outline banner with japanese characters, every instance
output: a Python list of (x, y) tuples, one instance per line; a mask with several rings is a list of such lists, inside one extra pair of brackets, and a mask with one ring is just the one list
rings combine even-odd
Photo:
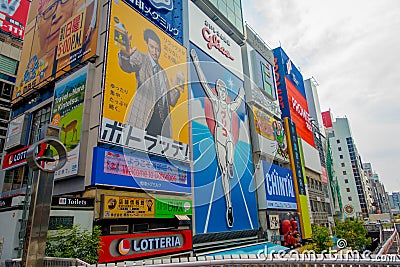
[(182, 44), (183, 42), (183, 26), (182, 19), (183, 11), (182, 0), (142, 0), (138, 1), (128, 0), (124, 0), (130, 7), (134, 9), (141, 14), (147, 19), (156, 25), (162, 30), (176, 40)]
[(186, 48), (184, 47), (122, 1), (113, 1), (111, 9), (110, 32), (108, 43), (102, 124), (101, 139), (106, 142), (152, 154), (156, 154), (181, 161), (189, 161), (188, 145), (189, 141), (188, 120), (188, 102), (186, 54)]
[(93, 157), (92, 184), (96, 184), (148, 190), (155, 191), (162, 191), (184, 193), (191, 193), (190, 167), (181, 164), (169, 162), (134, 154), (124, 153), (109, 149), (99, 147), (95, 147)]
[(2, 0), (0, 6), (0, 31), (10, 34), (15, 37), (20, 38), (18, 39), (23, 39), (25, 31), (29, 9), (31, 1), (27, 0)]

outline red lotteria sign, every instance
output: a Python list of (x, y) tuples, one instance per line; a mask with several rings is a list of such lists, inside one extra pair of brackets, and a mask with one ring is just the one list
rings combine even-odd
[[(3, 170), (7, 170), (13, 168), (26, 164), (26, 153), (30, 146), (27, 146), (23, 148), (12, 152), (5, 155), (4, 158), (3, 162), (2, 167)], [(39, 147), (39, 151), (37, 152), (37, 156), (39, 157), (43, 156), (46, 145), (42, 143)]]
[(153, 233), (133, 234), (120, 235), (102, 236), (101, 239), (102, 247), (99, 256), (99, 263), (112, 262), (146, 257), (192, 250), (192, 230), (183, 230), (181, 231), (157, 232)]

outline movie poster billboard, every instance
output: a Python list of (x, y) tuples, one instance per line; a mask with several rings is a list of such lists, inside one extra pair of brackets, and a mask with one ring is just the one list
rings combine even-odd
[(192, 43), (190, 49), (191, 62), (190, 66), (191, 84), (191, 102), (194, 175), (194, 194), (196, 229), (196, 234), (241, 230), (258, 229), (257, 209), (254, 183), (252, 179), (253, 172), (249, 130), (249, 124), (244, 96), (243, 81)]
[(99, 0), (68, 0), (64, 1), (54, 0), (35, 1), (30, 11), (30, 17), (34, 16), (27, 25), (19, 68), (17, 75), (17, 79), (12, 102), (15, 103), (22, 99), (22, 97), (39, 88), (96, 55), (98, 35), (100, 5)]
[(166, 33), (177, 41), (182, 44), (183, 42), (183, 30), (182, 17), (183, 11), (182, 0), (167, 0), (169, 1), (161, 0), (148, 0), (134, 1), (126, 0), (125, 2), (132, 8), (138, 12), (147, 19), (157, 26)]
[(110, 33), (108, 44), (104, 95), (103, 116), (101, 134), (101, 139), (106, 142), (152, 154), (156, 154), (181, 161), (189, 161), (189, 153), (188, 146), (189, 140), (188, 123), (188, 96), (187, 83), (186, 49), (122, 1), (113, 1), (111, 10)]
[(167, 161), (162, 161), (157, 159), (139, 155), (126, 153), (100, 147), (95, 147), (93, 159), (92, 180), (92, 184), (97, 185), (105, 185), (156, 191), (162, 191), (182, 193), (191, 193), (190, 167)]
[(14, 37), (21, 39), (25, 38), (24, 37), (26, 24), (27, 22), (27, 18), (31, 1), (27, 0), (2, 0), (0, 6), (0, 31), (10, 34)]
[(54, 173), (54, 178), (61, 178), (71, 176), (78, 174), (79, 153), (80, 149), (82, 128), (83, 122), (84, 104), (87, 76), (87, 67), (85, 67), (56, 83), (54, 93), (54, 97), (52, 110), (51, 123), (55, 126), (59, 126), (61, 131), (60, 140), (65, 146), (67, 150), (67, 161), (64, 167)]

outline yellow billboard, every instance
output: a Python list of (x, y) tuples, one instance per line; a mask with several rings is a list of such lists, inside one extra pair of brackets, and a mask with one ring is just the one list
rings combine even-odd
[(155, 199), (151, 198), (137, 197), (131, 197), (117, 196), (103, 195), (102, 218), (108, 219), (125, 218), (155, 218)]
[(275, 140), (274, 130), (273, 126), (273, 122), (277, 120), (272, 116), (266, 113), (260, 109), (255, 106), (252, 107), (253, 111), (254, 119), (256, 131), (258, 134), (270, 140)]
[[(122, 1), (112, 1), (106, 68), (104, 95), (102, 130), (101, 138), (106, 141), (151, 153), (165, 154), (165, 149), (180, 144), (178, 151), (170, 151), (173, 158), (184, 160), (185, 156), (179, 157), (177, 153), (186, 153), (189, 138), (188, 125), (188, 100), (186, 54), (186, 49)], [(109, 134), (116, 129), (106, 128), (117, 124), (128, 131), (130, 135), (129, 140), (124, 140), (124, 137), (116, 139), (114, 135)], [(148, 141), (150, 145), (135, 143), (139, 139), (142, 143)], [(163, 141), (164, 145), (158, 151), (156, 147)]]
[(37, 1), (31, 6), (29, 18), (24, 41), (19, 69), (17, 75), (16, 87), (14, 91), (12, 103), (17, 103), (22, 97), (41, 87), (92, 57), (96, 54), (98, 34), (99, 14), (100, 7), (99, 0), (45, 0), (41, 1)]

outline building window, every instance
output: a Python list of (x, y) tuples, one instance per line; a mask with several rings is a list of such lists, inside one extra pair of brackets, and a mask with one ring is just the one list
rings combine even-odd
[(341, 167), (345, 167), (345, 163), (343, 161), (341, 164)]
[(46, 124), (50, 122), (51, 109), (51, 105), (48, 105), (34, 112), (32, 121), (30, 137), (30, 144), (31, 144), (39, 140), (40, 132), (42, 127)]
[(347, 171), (343, 171), (343, 175), (347, 175)]
[(352, 197), (348, 197), (348, 200), (351, 201), (352, 201)]
[(73, 225), (74, 219), (74, 217), (72, 216), (50, 216), (48, 230), (56, 230), (61, 227), (68, 229), (71, 229)]
[(11, 84), (0, 81), (0, 97), (3, 98), (7, 100), (11, 100), (12, 96), (13, 87), (15, 87)]
[(338, 138), (336, 141), (339, 145), (340, 141)]
[(344, 181), (346, 184), (350, 182), (348, 181), (350, 180), (346, 179)]
[(338, 151), (342, 151), (342, 148), (340, 147), (338, 147)]
[(349, 192), (350, 192), (350, 188), (346, 188), (346, 191)]
[(339, 158), (342, 159), (343, 159), (343, 155), (339, 155)]

